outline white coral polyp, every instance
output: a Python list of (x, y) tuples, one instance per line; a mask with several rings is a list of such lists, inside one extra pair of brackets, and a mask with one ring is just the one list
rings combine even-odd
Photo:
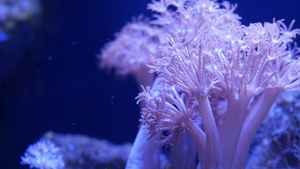
[(21, 156), (21, 164), (23, 165), (27, 164), (31, 167), (30, 168), (51, 169), (63, 169), (65, 165), (63, 160), (63, 156), (59, 148), (55, 146), (56, 145), (49, 140), (47, 140), (41, 139), (41, 140), (34, 144), (29, 146), (24, 154), (24, 156)]

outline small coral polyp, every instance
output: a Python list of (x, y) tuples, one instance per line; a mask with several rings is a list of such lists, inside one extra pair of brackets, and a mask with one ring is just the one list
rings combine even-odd
[(29, 146), (24, 155), (24, 158), (22, 155), (21, 160), (21, 164), (25, 165), (26, 164), (30, 166), (30, 168), (51, 169), (63, 169), (65, 165), (63, 160), (63, 156), (61, 153), (60, 148), (59, 148), (53, 143), (49, 140), (47, 140), (41, 139), (41, 140), (34, 144)]

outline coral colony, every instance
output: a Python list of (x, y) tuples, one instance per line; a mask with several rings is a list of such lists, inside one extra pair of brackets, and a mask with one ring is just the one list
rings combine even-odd
[[(300, 29), (292, 29), (294, 20), (287, 27), (283, 20), (274, 20), (270, 23), (254, 23), (247, 26), (241, 24), (239, 16), (234, 13), (237, 6), (225, 1), (221, 3), (209, 0), (154, 0), (147, 7), (154, 12), (152, 20), (139, 16), (129, 23), (116, 35), (116, 39), (106, 44), (99, 55), (101, 68), (113, 69), (120, 76), (133, 75), (140, 87), (140, 92), (136, 98), (141, 107), (140, 127), (127, 161), (126, 169), (178, 168), (221, 169), (263, 168), (264, 164), (259, 162), (258, 155), (252, 156), (247, 164), (250, 145), (278, 95), (283, 92), (293, 92), (299, 90), (300, 84), (300, 63), (299, 58), (300, 48), (294, 43), (296, 36), (300, 34)], [(274, 136), (278, 141), (272, 141), (267, 133), (277, 129), (264, 124), (264, 129), (269, 131), (260, 131), (258, 138), (265, 140), (263, 145), (254, 147), (253, 154), (258, 153), (255, 149), (265, 149), (265, 159), (275, 157), (274, 161), (266, 166), (276, 168), (276, 163), (281, 163), (280, 168), (299, 168), (300, 162), (299, 129), (292, 124), (299, 125), (299, 115), (294, 114), (289, 127), (283, 127), (281, 122), (275, 122), (269, 123), (281, 127)], [(274, 114), (268, 116), (267, 121), (278, 120), (281, 116), (275, 106)], [(285, 155), (280, 157), (267, 150), (273, 147)], [(288, 118), (292, 117), (292, 113), (286, 113), (282, 116), (287, 124)], [(29, 158), (33, 157), (25, 154), (24, 163), (30, 164)], [(280, 147), (281, 140), (287, 140), (285, 147)], [(297, 97), (289, 96), (287, 100), (291, 101)], [(286, 106), (282, 110), (291, 109)]]
[(240, 23), (240, 17), (233, 12), (237, 6), (225, 1), (221, 3), (208, 0), (157, 0), (149, 4), (147, 8), (154, 12), (153, 20), (149, 20), (138, 17), (124, 27), (120, 33), (116, 34), (116, 40), (108, 43), (101, 52), (100, 59), (100, 66), (115, 70), (118, 75), (133, 75), (141, 87), (141, 92), (137, 97), (137, 102), (141, 104), (141, 125), (129, 157), (126, 168), (156, 168), (162, 164), (160, 145), (167, 145), (171, 147), (168, 161), (166, 165), (171, 168), (182, 168), (196, 166), (203, 169), (209, 168), (240, 169), (246, 167), (250, 144), (276, 98), (282, 92), (290, 92), (298, 90), (300, 85), (300, 63), (298, 59), (299, 49), (294, 42), (296, 35), (300, 35), (300, 29), (292, 29), (294, 20), (287, 27), (282, 20), (274, 20), (270, 23), (254, 23), (247, 26)]
[(30, 165), (30, 168), (51, 169), (60, 169), (64, 168), (65, 165), (63, 159), (60, 148), (56, 147), (56, 145), (49, 140), (47, 140), (41, 139), (41, 140), (34, 144), (29, 146), (27, 150), (21, 158), (22, 161), (21, 164), (26, 164)]

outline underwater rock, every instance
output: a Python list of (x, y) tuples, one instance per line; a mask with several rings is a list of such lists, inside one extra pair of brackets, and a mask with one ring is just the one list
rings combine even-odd
[(104, 168), (109, 169), (121, 169), (125, 168), (125, 166), (129, 153), (131, 149), (132, 145), (131, 143), (125, 143), (121, 145), (117, 145), (110, 142), (106, 140), (101, 140), (78, 134), (59, 134), (52, 132), (48, 132), (44, 134), (43, 138), (51, 140), (57, 147), (59, 147), (63, 155), (65, 164), (65, 169), (100, 169)]

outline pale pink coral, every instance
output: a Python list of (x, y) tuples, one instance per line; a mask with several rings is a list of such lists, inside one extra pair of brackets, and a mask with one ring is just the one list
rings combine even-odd
[(146, 64), (150, 64), (150, 56), (156, 53), (159, 46), (163, 44), (163, 31), (157, 27), (150, 25), (148, 21), (141, 16), (133, 19), (133, 22), (129, 23), (118, 33), (116, 33), (116, 40), (112, 41), (105, 45), (101, 52), (98, 56), (100, 60), (100, 68), (114, 69), (119, 76), (124, 76), (129, 74), (134, 75), (138, 73), (146, 68)]
[[(289, 56), (288, 46), (300, 32), (299, 28), (292, 30), (293, 21), (287, 29), (282, 20), (262, 24), (258, 23), (247, 26), (240, 25), (235, 14), (227, 15), (234, 7), (229, 8), (228, 3), (224, 3), (224, 8), (219, 8), (218, 4), (212, 5), (213, 1), (198, 1), (191, 5), (189, 4), (184, 5), (184, 11), (195, 11), (194, 8), (199, 8), (197, 22), (193, 22), (193, 18), (186, 20), (181, 15), (180, 6), (174, 11), (158, 10), (169, 1), (160, 1), (150, 7), (158, 12), (163, 11), (161, 16), (157, 16), (155, 23), (178, 28), (170, 33), (169, 46), (161, 47), (157, 57), (153, 59), (153, 64), (149, 66), (152, 72), (156, 72), (161, 79), (159, 83), (178, 86), (185, 91), (177, 91), (179, 96), (182, 93), (190, 93), (189, 99), (193, 99), (198, 107), (193, 110), (198, 112), (203, 127), (204, 137), (199, 131), (198, 136), (207, 140), (198, 143), (198, 147), (206, 141), (206, 157), (202, 156), (203, 152), (199, 152), (199, 160), (204, 168), (243, 168), (249, 146), (252, 139), (248, 136), (254, 134), (275, 98), (281, 91), (294, 91), (299, 89), (300, 76), (299, 61)], [(176, 109), (171, 109), (166, 103), (148, 107), (142, 111), (142, 122), (148, 124), (153, 132), (163, 129), (170, 131), (171, 136), (179, 134), (174, 133), (174, 128), (190, 128), (187, 124), (179, 120), (184, 118), (175, 116), (174, 112), (181, 112), (175, 114), (184, 114), (183, 110), (174, 102), (170, 105), (175, 105)], [(217, 95), (228, 104), (221, 119), (215, 119), (208, 98), (212, 95)], [(170, 93), (166, 93), (159, 97), (174, 100), (179, 97)], [(181, 27), (175, 23), (185, 22), (183, 29), (192, 31), (178, 31)], [(165, 22), (169, 16), (178, 20)], [(216, 120), (221, 121), (221, 127), (216, 126)], [(252, 109), (247, 106), (251, 103), (256, 104)], [(150, 107), (160, 108), (155, 111)], [(193, 24), (191, 22), (198, 23), (197, 27)], [(153, 104), (150, 99), (147, 104)], [(259, 102), (252, 99), (257, 97)], [(165, 99), (161, 102), (169, 103)], [(205, 13), (205, 17), (201, 16)]]
[(41, 139), (41, 140), (34, 144), (29, 146), (25, 153), (24, 152), (24, 156), (21, 157), (21, 164), (27, 164), (31, 167), (29, 168), (49, 169), (63, 169), (65, 165), (63, 160), (63, 156), (60, 149), (53, 143), (49, 140), (47, 140)]
[[(250, 144), (256, 132), (277, 96), (281, 91), (292, 91), (299, 90), (300, 84), (300, 61), (298, 60), (299, 48), (291, 45), (300, 33), (300, 29), (292, 29), (294, 21), (287, 27), (282, 20), (277, 21), (251, 24), (247, 26), (241, 24), (238, 15), (233, 12), (238, 5), (232, 5), (228, 2), (219, 3), (209, 0), (155, 0), (147, 6), (155, 13), (154, 18), (150, 23), (157, 26), (163, 33), (158, 35), (159, 39), (166, 37), (166, 42), (155, 44), (149, 44), (149, 47), (160, 45), (156, 50), (156, 55), (152, 54), (151, 61), (145, 62), (151, 73), (157, 74), (156, 83), (149, 87), (144, 88), (137, 98), (139, 102), (144, 101), (147, 106), (142, 109), (140, 121), (149, 132), (151, 139), (150, 144), (145, 147), (145, 151), (132, 151), (134, 161), (130, 157), (128, 168), (148, 165), (151, 160), (143, 161), (147, 153), (151, 159), (154, 154), (146, 147), (153, 147), (153, 138), (161, 137), (160, 143), (172, 145), (175, 143), (186, 144), (179, 141), (180, 133), (188, 133), (196, 143), (198, 152), (198, 158), (201, 168), (225, 168), (240, 169), (245, 167)], [(143, 51), (135, 50), (131, 44), (123, 51), (117, 51), (123, 53), (129, 50), (135, 53), (140, 52), (145, 55)], [(146, 144), (147, 140), (139, 135), (136, 141)], [(121, 60), (113, 60), (111, 65), (115, 64), (118, 70), (118, 63), (126, 63)], [(192, 154), (184, 154), (182, 158), (188, 158)], [(128, 46), (123, 43), (117, 43), (123, 46)], [(134, 36), (143, 40), (144, 37)], [(122, 55), (113, 53), (114, 56)], [(134, 60), (134, 55), (129, 57)], [(118, 39), (122, 39), (121, 35)]]

